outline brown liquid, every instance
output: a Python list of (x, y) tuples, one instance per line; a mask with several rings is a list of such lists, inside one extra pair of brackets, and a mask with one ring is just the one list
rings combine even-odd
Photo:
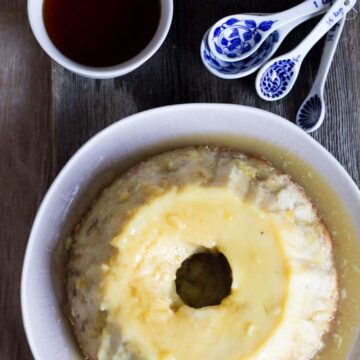
[(50, 38), (56, 47), (66, 56), (74, 61), (87, 66), (102, 67), (117, 65), (131, 59), (144, 49), (154, 36), (159, 24), (161, 8), (159, 0), (44, 0), (43, 15), (46, 29)]

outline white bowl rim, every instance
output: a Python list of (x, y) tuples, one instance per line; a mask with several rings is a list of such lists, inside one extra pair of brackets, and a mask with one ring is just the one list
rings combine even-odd
[[(141, 117), (145, 116), (154, 118), (157, 114), (168, 111), (194, 110), (193, 111), (209, 109), (213, 110), (236, 109), (240, 112), (257, 113), (268, 117), (269, 120), (297, 135), (316, 148), (335, 168), (341, 178), (346, 182), (347, 190), (352, 192), (352, 196), (355, 196), (354, 202), (360, 203), (360, 192), (357, 186), (351, 177), (331, 153), (309, 135), (304, 132), (291, 122), (280, 116), (267, 111), (253, 107), (241, 105), (221, 103), (189, 103), (185, 104), (169, 105), (139, 112), (121, 119), (107, 127), (95, 135), (79, 148), (62, 169), (56, 177), (42, 201), (36, 215), (30, 234), (24, 258), (23, 267), (21, 277), (21, 307), (23, 322), (29, 344), (35, 359), (41, 359), (37, 356), (36, 335), (30, 331), (30, 322), (27, 305), (25, 297), (25, 289), (27, 281), (27, 275), (30, 264), (32, 249), (36, 241), (36, 234), (41, 227), (41, 223), (46, 211), (46, 207), (56, 191), (57, 187), (61, 184), (67, 173), (86, 152), (99, 140), (118, 127), (124, 127), (137, 121), (143, 121)], [(360, 222), (355, 224), (357, 232), (360, 234)], [(354, 215), (350, 211), (349, 215)]]

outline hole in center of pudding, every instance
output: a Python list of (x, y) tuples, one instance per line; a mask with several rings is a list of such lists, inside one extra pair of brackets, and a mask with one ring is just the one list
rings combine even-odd
[(177, 293), (185, 304), (193, 308), (199, 308), (218, 305), (230, 294), (232, 282), (232, 272), (229, 264), (225, 256), (221, 252), (209, 250), (208, 251), (194, 254), (184, 260), (177, 272), (175, 281)]

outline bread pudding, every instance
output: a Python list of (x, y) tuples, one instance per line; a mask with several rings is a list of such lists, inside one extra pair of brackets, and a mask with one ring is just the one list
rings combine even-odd
[(67, 272), (68, 315), (83, 353), (89, 359), (206, 360), (311, 360), (323, 346), (322, 337), (330, 328), (337, 309), (338, 293), (337, 276), (333, 259), (331, 238), (316, 208), (301, 187), (266, 161), (233, 150), (203, 146), (174, 150), (151, 158), (130, 169), (101, 193), (72, 235)]

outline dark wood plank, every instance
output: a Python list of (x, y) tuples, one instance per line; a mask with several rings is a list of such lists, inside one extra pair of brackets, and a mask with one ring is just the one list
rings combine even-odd
[[(206, 29), (220, 17), (239, 12), (274, 12), (283, 10), (300, 2), (299, 0), (270, 2), (263, 0), (244, 1), (232, 0), (188, 0), (175, 2), (174, 20), (169, 36), (159, 52), (148, 62), (132, 74), (113, 80), (97, 80), (85, 79), (72, 74), (56, 65), (54, 71), (57, 143), (58, 171), (77, 148), (94, 134), (106, 126), (123, 117), (145, 109), (176, 103), (197, 102), (219, 102), (243, 104), (257, 107), (271, 111), (284, 117), (293, 120), (315, 77), (322, 48), (321, 43), (313, 49), (303, 65), (301, 77), (290, 96), (275, 103), (268, 103), (257, 97), (254, 87), (254, 76), (243, 79), (229, 81), (216, 78), (205, 70), (198, 55), (200, 41)], [(360, 53), (359, 37), (360, 27), (359, 21), (348, 21), (326, 88), (328, 110), (326, 122), (322, 128), (312, 136), (324, 145), (344, 166), (360, 186), (360, 124), (358, 120), (359, 114), (360, 90), (357, 86), (360, 79), (358, 60)], [(281, 48), (280, 52), (290, 49), (302, 39), (311, 29), (316, 22), (310, 21), (289, 36)]]
[(1, 359), (8, 360), (32, 358), (23, 330), (20, 306), (20, 276), (24, 252), (29, 232), (35, 212), (52, 178), (52, 127), (50, 116), (51, 93), (50, 62), (37, 45), (32, 35), (27, 22), (25, 0), (0, 0), (0, 199), (0, 339)]
[(322, 128), (314, 134), (314, 138), (324, 145), (341, 163), (354, 179), (358, 186), (360, 186), (360, 89), (358, 85), (360, 80), (360, 69), (359, 65), (360, 45), (360, 25), (359, 20), (347, 20), (344, 36), (335, 57), (335, 66), (331, 69), (326, 89), (326, 99), (328, 107), (328, 116)]

